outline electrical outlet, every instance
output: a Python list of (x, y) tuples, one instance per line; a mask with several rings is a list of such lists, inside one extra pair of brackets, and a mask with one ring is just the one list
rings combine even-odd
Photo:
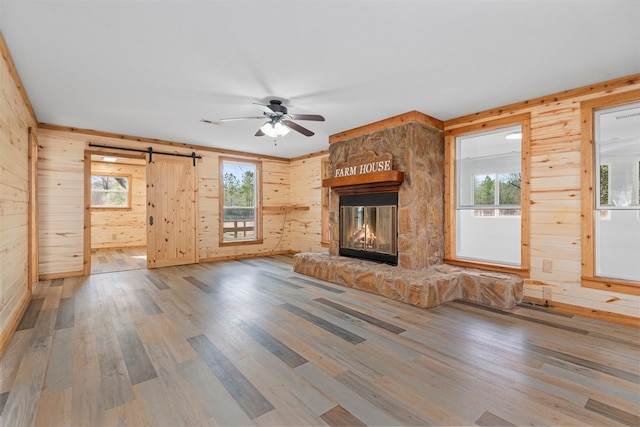
[(552, 288), (547, 286), (546, 286), (542, 288), (543, 294), (543, 299), (547, 300), (548, 301), (552, 300)]

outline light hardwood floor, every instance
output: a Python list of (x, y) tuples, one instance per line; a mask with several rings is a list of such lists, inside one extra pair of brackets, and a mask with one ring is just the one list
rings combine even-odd
[(91, 274), (95, 274), (111, 272), (125, 271), (139, 269), (146, 269), (146, 255), (147, 251), (146, 247), (136, 247), (132, 248), (126, 248), (107, 250), (102, 249), (91, 251)]
[(33, 299), (0, 364), (0, 425), (145, 426), (390, 425), (640, 425), (640, 346), (638, 329), (521, 306), (508, 312), (457, 302), (426, 310), (292, 273), (291, 256), (275, 257), (148, 270), (144, 269), (41, 282), (35, 286)]

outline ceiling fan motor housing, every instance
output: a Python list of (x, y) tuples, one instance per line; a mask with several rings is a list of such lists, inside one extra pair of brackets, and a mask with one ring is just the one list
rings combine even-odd
[(285, 115), (289, 112), (288, 111), (286, 107), (281, 105), (283, 101), (277, 100), (271, 100), (270, 103), (269, 108), (273, 111), (277, 113), (282, 113), (280, 114)]

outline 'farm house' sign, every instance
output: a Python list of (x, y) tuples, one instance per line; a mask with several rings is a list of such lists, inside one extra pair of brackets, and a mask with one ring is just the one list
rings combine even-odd
[(369, 158), (363, 159), (362, 157), (350, 159), (348, 162), (338, 164), (333, 173), (333, 178), (338, 178), (387, 171), (392, 170), (392, 155), (388, 153), (377, 157), (371, 156), (366, 156)]

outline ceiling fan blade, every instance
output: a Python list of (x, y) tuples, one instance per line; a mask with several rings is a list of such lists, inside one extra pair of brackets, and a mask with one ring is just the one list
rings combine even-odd
[(266, 118), (263, 116), (259, 116), (261, 117), (245, 117), (231, 118), (227, 118), (219, 119), (218, 122), (235, 121), (243, 120), (260, 119), (264, 120)]
[(283, 123), (290, 128), (304, 135), (309, 137), (310, 136), (314, 135), (314, 132), (310, 131), (310, 130), (305, 128), (290, 120), (283, 120)]
[(268, 105), (263, 104), (254, 102), (253, 104), (256, 105), (260, 106), (263, 111), (267, 114), (270, 115), (274, 114), (275, 111)]
[(320, 115), (306, 114), (290, 114), (291, 118), (294, 120), (301, 120), (320, 121), (325, 121), (324, 117)]
[(200, 122), (207, 123), (207, 124), (220, 125), (221, 123), (220, 121), (204, 119), (200, 119)]

